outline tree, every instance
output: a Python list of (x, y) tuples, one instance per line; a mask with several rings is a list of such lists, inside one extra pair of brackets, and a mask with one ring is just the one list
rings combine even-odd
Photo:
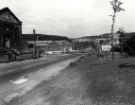
[[(120, 7), (122, 5), (120, 4), (124, 4), (120, 1), (118, 0), (113, 0), (109, 2), (111, 3), (113, 10), (113, 15), (109, 15), (112, 16), (112, 20), (111, 33), (111, 43), (113, 49), (113, 38), (114, 28), (116, 15), (117, 12), (124, 11), (124, 9)], [(112, 51), (112, 61), (114, 61), (114, 57), (113, 50)]]
[(135, 55), (135, 33), (134, 32), (130, 33), (125, 33), (125, 31), (118, 31), (120, 30), (116, 31), (120, 34), (120, 40), (119, 38), (120, 42), (120, 45), (122, 53), (124, 52), (128, 54), (129, 55)]
[(135, 55), (135, 33), (130, 36), (132, 37), (127, 38), (124, 43), (123, 46), (123, 50), (129, 55)]
[(31, 48), (29, 49), (34, 48), (34, 44), (30, 43), (29, 45), (28, 43), (28, 48)]
[(117, 32), (119, 34), (120, 34), (119, 38), (119, 42), (121, 55), (123, 55), (124, 49), (124, 43), (125, 45), (124, 36), (124, 32), (125, 34), (124, 28), (119, 28)]

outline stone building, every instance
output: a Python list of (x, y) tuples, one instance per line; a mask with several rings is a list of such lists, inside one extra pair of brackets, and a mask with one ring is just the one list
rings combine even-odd
[(0, 51), (8, 50), (13, 49), (15, 49), (20, 50), (21, 48), (21, 43), (22, 27), (22, 22), (14, 15), (10, 9), (6, 7), (6, 8), (1, 9), (0, 12)]

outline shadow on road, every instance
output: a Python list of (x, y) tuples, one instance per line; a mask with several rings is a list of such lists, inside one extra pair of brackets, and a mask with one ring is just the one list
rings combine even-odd
[(135, 69), (135, 65), (126, 63), (122, 63), (124, 64), (120, 64), (119, 67), (121, 69), (128, 68)]

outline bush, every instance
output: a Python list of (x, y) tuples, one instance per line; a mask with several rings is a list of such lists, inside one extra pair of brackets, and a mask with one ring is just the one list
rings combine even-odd
[(119, 46), (115, 46), (111, 49), (116, 52), (120, 52), (121, 50)]
[(135, 55), (135, 36), (133, 36), (127, 40), (124, 45), (123, 48), (126, 53), (130, 55)]

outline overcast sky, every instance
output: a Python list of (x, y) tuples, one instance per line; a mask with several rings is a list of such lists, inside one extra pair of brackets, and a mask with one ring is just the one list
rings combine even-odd
[[(112, 9), (109, 3), (110, 0), (0, 0), (0, 8), (7, 7), (9, 7), (14, 14), (23, 22), (22, 27), (23, 33), (32, 33), (33, 28), (37, 30), (35, 31), (40, 34), (49, 34), (62, 35), (72, 37), (88, 36), (93, 35), (97, 35), (110, 32), (111, 24), (112, 23), (110, 15), (112, 14)], [(120, 0), (124, 2), (125, 3), (121, 6), (127, 10), (125, 12), (121, 12), (117, 14), (115, 30), (116, 32), (120, 26), (124, 28), (126, 32), (131, 32), (135, 31), (135, 11), (134, 13), (135, 7), (135, 0)]]

